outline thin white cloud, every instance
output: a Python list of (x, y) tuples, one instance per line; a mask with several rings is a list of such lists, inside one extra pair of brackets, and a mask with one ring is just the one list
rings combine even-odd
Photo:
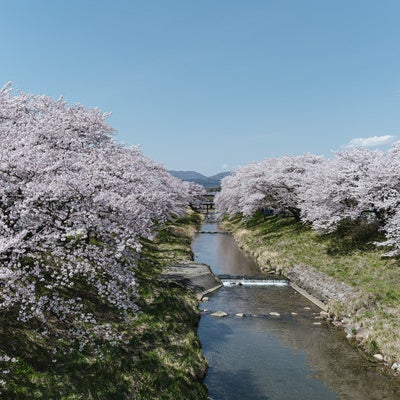
[(377, 147), (390, 144), (394, 142), (396, 140), (396, 136), (390, 135), (383, 135), (381, 136), (375, 136), (363, 138), (357, 138), (353, 139), (347, 144), (343, 147), (349, 148), (347, 147)]

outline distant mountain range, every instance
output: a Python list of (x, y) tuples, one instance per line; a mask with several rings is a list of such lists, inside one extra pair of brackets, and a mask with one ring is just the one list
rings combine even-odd
[(219, 187), (222, 178), (230, 174), (232, 172), (224, 172), (208, 177), (200, 173), (193, 171), (178, 171), (170, 170), (169, 172), (174, 176), (182, 180), (196, 183), (202, 185), (206, 188), (210, 188)]

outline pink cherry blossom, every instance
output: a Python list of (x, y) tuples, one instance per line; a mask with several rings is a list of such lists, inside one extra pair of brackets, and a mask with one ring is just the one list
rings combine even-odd
[(156, 225), (163, 223), (172, 216), (184, 213), (189, 204), (194, 204), (202, 189), (198, 186), (185, 183), (171, 176), (164, 167), (145, 157), (137, 147), (126, 148), (114, 141), (115, 132), (106, 122), (107, 115), (96, 109), (86, 109), (80, 105), (69, 105), (63, 99), (55, 100), (48, 97), (21, 93), (14, 95), (9, 84), (0, 91), (0, 306), (2, 310), (17, 309), (20, 322), (35, 318), (43, 324), (43, 332), (47, 332), (46, 320), (57, 318), (61, 323), (68, 322), (71, 339), (84, 345), (94, 336), (118, 341), (121, 335), (105, 324), (99, 324), (72, 289), (78, 284), (85, 284), (123, 315), (137, 312), (136, 298), (135, 261), (141, 249), (141, 238), (153, 238)]

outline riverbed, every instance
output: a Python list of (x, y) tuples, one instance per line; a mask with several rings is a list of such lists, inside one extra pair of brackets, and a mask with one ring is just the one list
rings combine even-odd
[[(272, 279), (269, 285), (261, 286), (236, 285), (223, 287), (208, 296), (208, 300), (199, 304), (202, 314), (198, 331), (204, 354), (208, 361), (209, 367), (205, 382), (208, 388), (210, 398), (216, 400), (254, 399), (283, 400), (325, 400), (335, 399), (362, 400), (400, 399), (400, 382), (395, 378), (380, 372), (379, 364), (372, 361), (348, 343), (343, 332), (330, 325), (320, 317), (320, 309), (288, 285), (277, 284)], [(195, 254), (195, 261), (207, 263), (216, 275), (225, 274), (259, 276), (260, 272), (255, 262), (238, 248), (231, 236), (222, 232), (216, 223), (205, 223), (191, 246)], [(224, 311), (229, 315), (218, 319), (210, 314), (215, 311)], [(270, 280), (266, 274), (265, 280)]]

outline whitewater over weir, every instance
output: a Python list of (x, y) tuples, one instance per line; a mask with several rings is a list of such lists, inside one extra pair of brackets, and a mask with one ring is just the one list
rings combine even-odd
[(289, 286), (289, 281), (282, 279), (273, 279), (275, 280), (267, 279), (255, 279), (251, 277), (230, 277), (223, 275), (218, 276), (224, 286), (263, 286)]

